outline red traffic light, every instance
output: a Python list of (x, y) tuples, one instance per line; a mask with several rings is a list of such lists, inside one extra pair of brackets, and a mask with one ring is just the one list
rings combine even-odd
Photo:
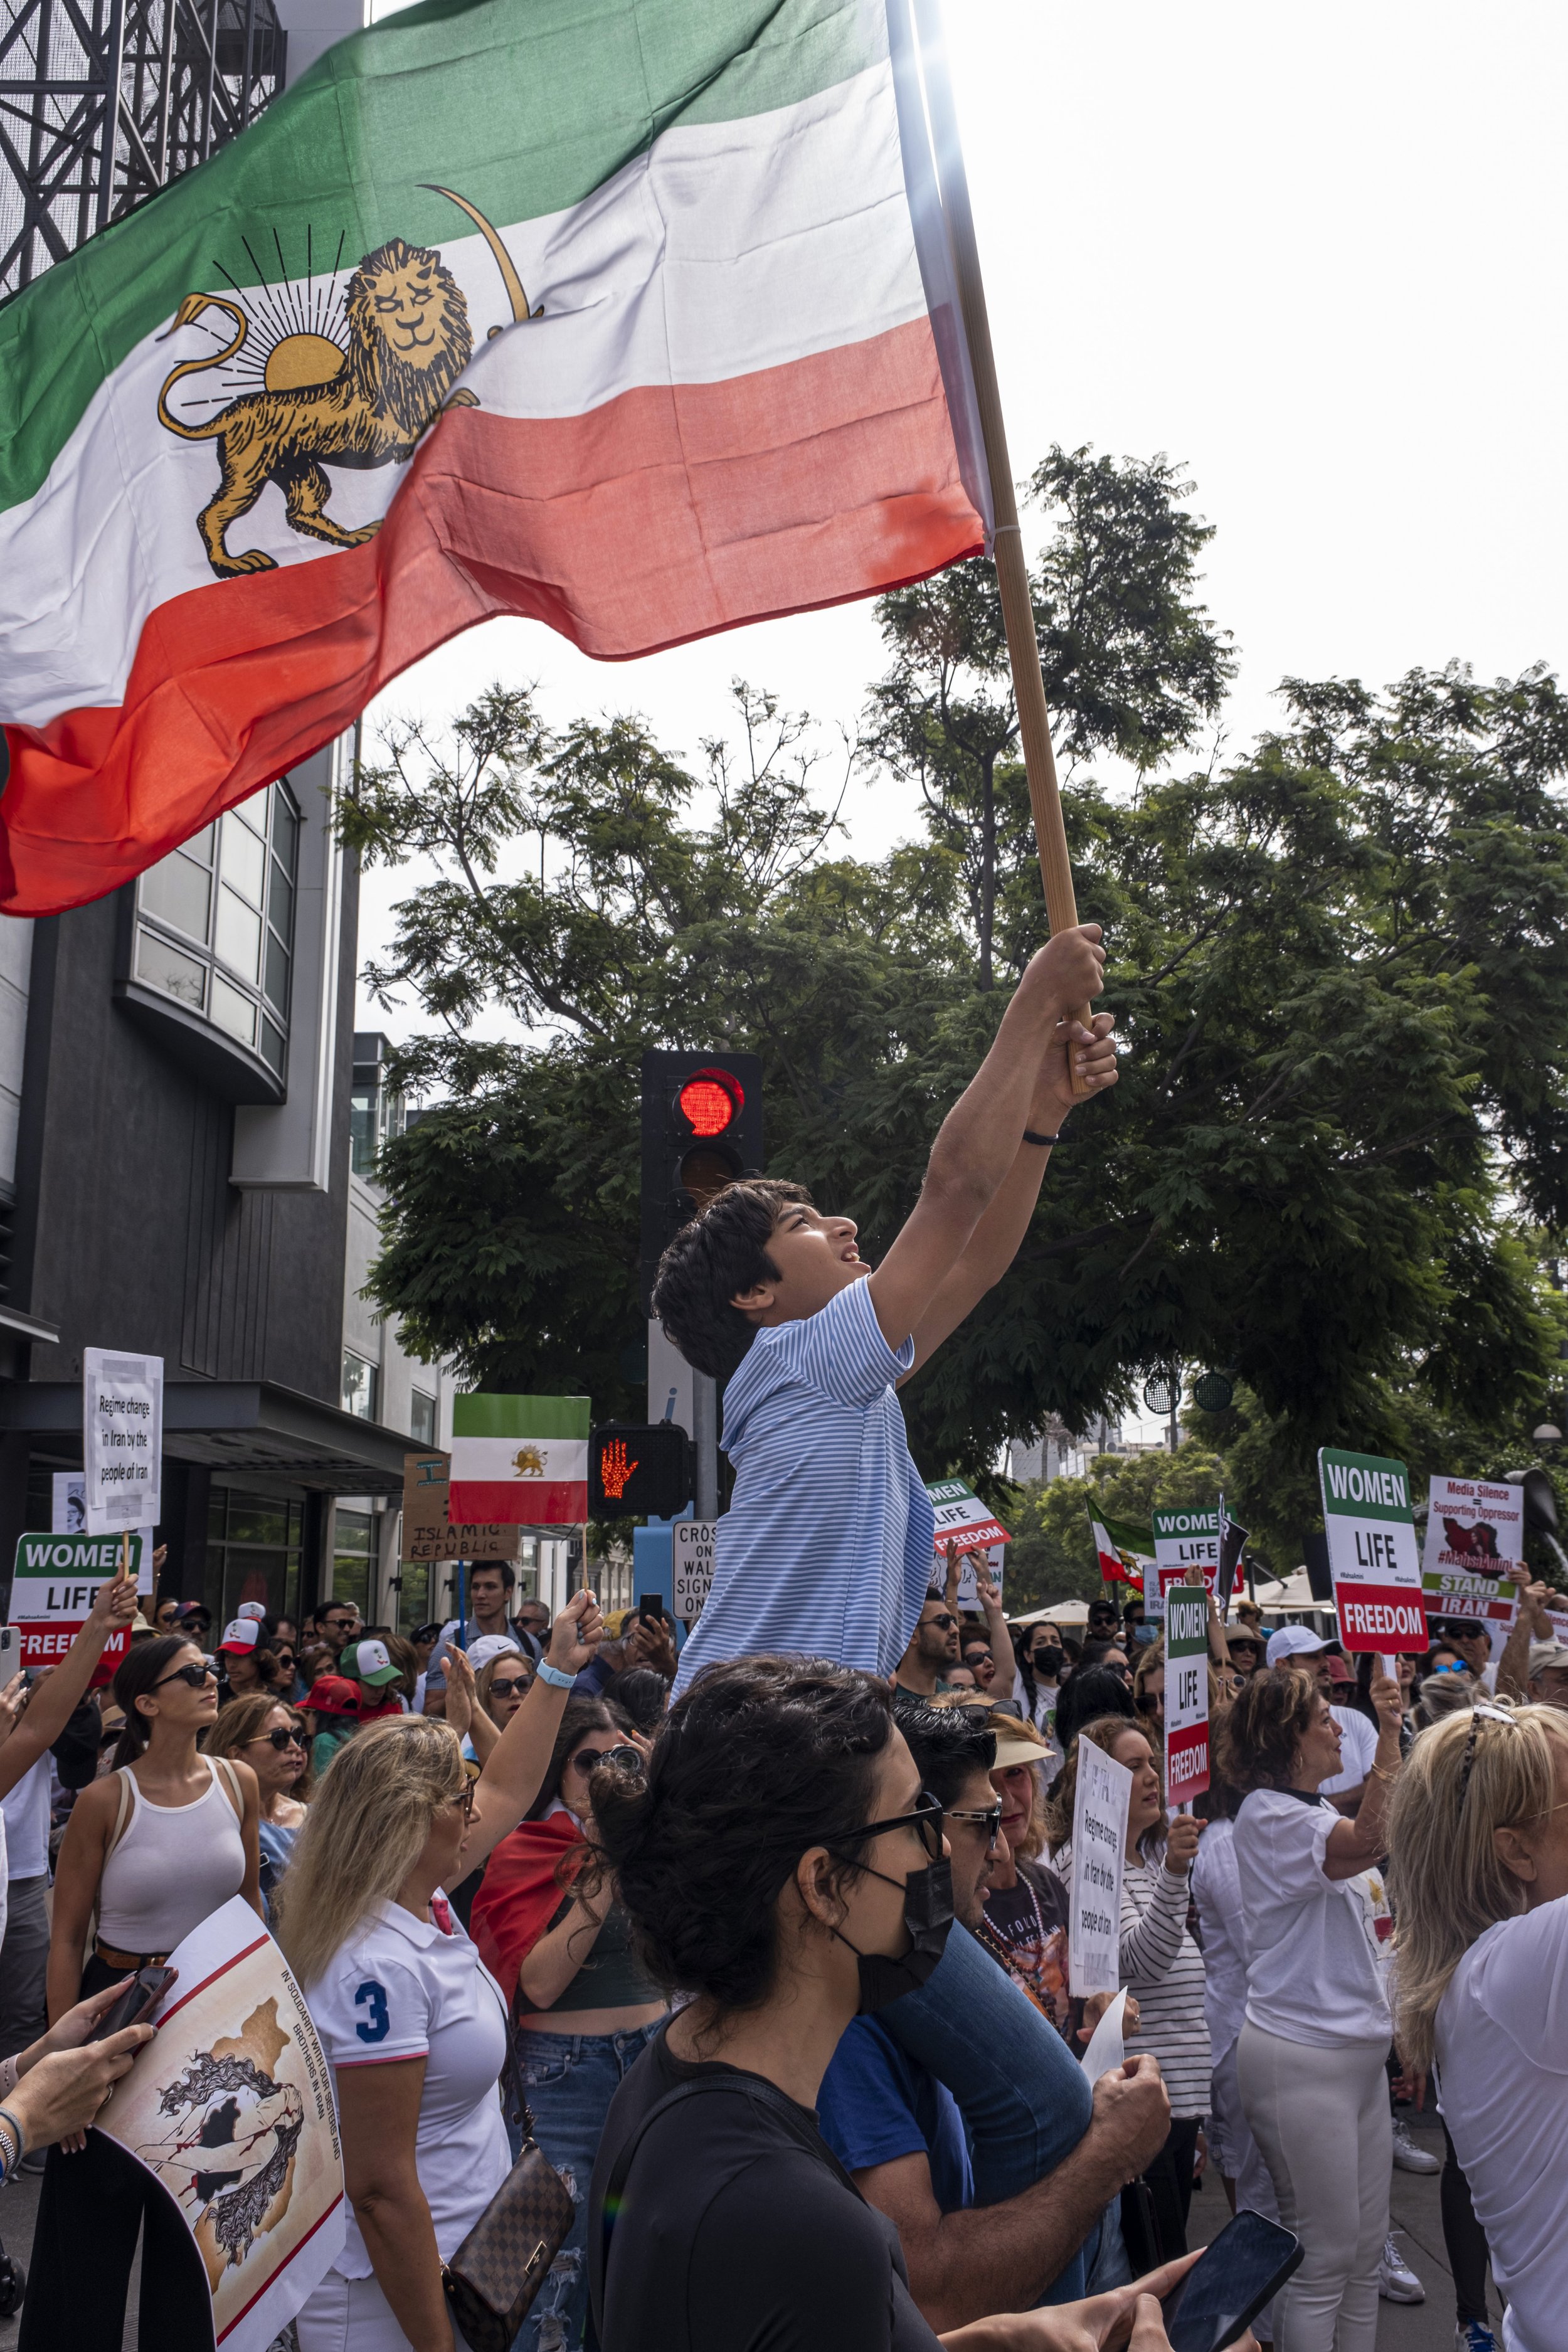
[(677, 1097), (679, 1110), (697, 1137), (707, 1138), (721, 1135), (736, 1118), (745, 1099), (738, 1083), (723, 1081), (714, 1075), (700, 1072), (685, 1082)]

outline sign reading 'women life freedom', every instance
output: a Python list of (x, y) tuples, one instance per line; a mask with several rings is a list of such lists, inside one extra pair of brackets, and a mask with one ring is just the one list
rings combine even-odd
[(1420, 1564), (1411, 1512), (1407, 1467), (1396, 1460), (1323, 1448), (1319, 1451), (1320, 1483), (1340, 1634), (1344, 1649), (1394, 1654), (1426, 1650), (1427, 1642)]
[(1081, 1738), (1079, 1742), (1069, 1885), (1069, 1985), (1073, 1996), (1116, 1991), (1121, 1987), (1120, 1927), (1124, 1849), (1133, 1771)]
[(1145, 1570), (1145, 1608), (1150, 1615), (1163, 1612), (1171, 1587), (1188, 1579), (1191, 1571), (1201, 1570), (1204, 1585), (1211, 1591), (1216, 1589), (1220, 1554), (1220, 1511), (1218, 1505), (1209, 1509), (1193, 1507), (1152, 1512), (1155, 1559), (1152, 1573)]
[(1210, 1787), (1210, 1766), (1207, 1656), (1207, 1595), (1201, 1590), (1178, 1584), (1168, 1591), (1166, 1602), (1165, 1760), (1167, 1800), (1172, 1806), (1184, 1804)]

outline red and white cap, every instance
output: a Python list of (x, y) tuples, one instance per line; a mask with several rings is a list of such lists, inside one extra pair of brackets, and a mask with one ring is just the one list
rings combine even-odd
[(218, 1648), (219, 1653), (249, 1654), (256, 1648), (260, 1632), (259, 1622), (253, 1619), (242, 1617), (226, 1625)]
[(265, 1618), (267, 1612), (264, 1604), (254, 1601), (248, 1601), (238, 1605), (237, 1612), (237, 1619), (252, 1620), (258, 1622)]

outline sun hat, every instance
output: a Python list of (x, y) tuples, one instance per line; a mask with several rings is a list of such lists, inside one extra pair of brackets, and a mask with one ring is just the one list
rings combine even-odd
[(1568, 1666), (1568, 1647), (1560, 1641), (1554, 1639), (1531, 1643), (1529, 1650), (1528, 1673), (1532, 1677), (1551, 1668)]
[(1056, 1753), (1033, 1725), (994, 1709), (989, 1718), (991, 1730), (995, 1734), (996, 1748), (993, 1769), (1008, 1769), (1021, 1764), (1038, 1765), (1057, 1762)]
[(217, 1646), (219, 1654), (249, 1654), (256, 1649), (261, 1629), (254, 1620), (237, 1619), (225, 1626), (220, 1643)]
[(339, 1674), (370, 1686), (382, 1686), (399, 1679), (400, 1670), (393, 1663), (384, 1642), (374, 1638), (364, 1638), (345, 1645), (339, 1658)]
[(1268, 1636), (1265, 1654), (1267, 1664), (1270, 1669), (1294, 1656), (1319, 1654), (1329, 1646), (1328, 1638), (1303, 1625), (1290, 1624), (1279, 1629)]

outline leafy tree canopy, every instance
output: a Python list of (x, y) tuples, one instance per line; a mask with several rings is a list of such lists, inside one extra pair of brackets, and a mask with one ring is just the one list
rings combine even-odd
[[(1286, 681), (1283, 723), (1228, 766), (1173, 766), (1222, 693), (1230, 656), (1192, 593), (1203, 539), (1173, 469), (1055, 452), (1035, 478), (1054, 524), (1036, 576), (1046, 666), (1070, 772), (1065, 793), (1080, 910), (1108, 928), (1108, 993), (1125, 1047), (1121, 1086), (1075, 1114), (1013, 1273), (905, 1394), (915, 1453), (927, 1476), (963, 1470), (985, 1486), (1002, 1440), (1123, 1408), (1145, 1369), (1167, 1361), (1227, 1368), (1243, 1386), (1221, 1441), (1292, 1546), (1320, 1443), (1407, 1451), (1416, 1431), (1524, 1431), (1546, 1398), (1560, 1340), (1541, 1264), (1568, 1214), (1568, 836), (1563, 800), (1568, 706), (1544, 668), (1484, 687), (1458, 663), (1373, 690), (1355, 681)], [(637, 1056), (647, 1045), (748, 1047), (763, 1057), (769, 1170), (808, 1180), (823, 1206), (854, 1213), (875, 1257), (914, 1202), (931, 1135), (988, 1045), (1010, 982), (1046, 934), (990, 569), (977, 561), (879, 606), (892, 667), (872, 692), (863, 757), (921, 783), (930, 839), (872, 862), (844, 855), (801, 719), (738, 685), (734, 732), (683, 761), (632, 717), (552, 729), (525, 688), (494, 688), (442, 739), (395, 729), (341, 813), (344, 837), (367, 859), (420, 856), (437, 869), (405, 902), (375, 987), (441, 1024), (405, 1050), (403, 1076), (447, 1097), (385, 1155), (388, 1212), (374, 1289), (413, 1345), (489, 1385), (590, 1391), (600, 1413), (637, 1409), (620, 1359), (641, 1334), (637, 1293)], [(1084, 764), (1097, 751), (1132, 760), (1132, 782), (1098, 782)], [(486, 1007), (509, 1014), (521, 1043), (473, 1035)]]

